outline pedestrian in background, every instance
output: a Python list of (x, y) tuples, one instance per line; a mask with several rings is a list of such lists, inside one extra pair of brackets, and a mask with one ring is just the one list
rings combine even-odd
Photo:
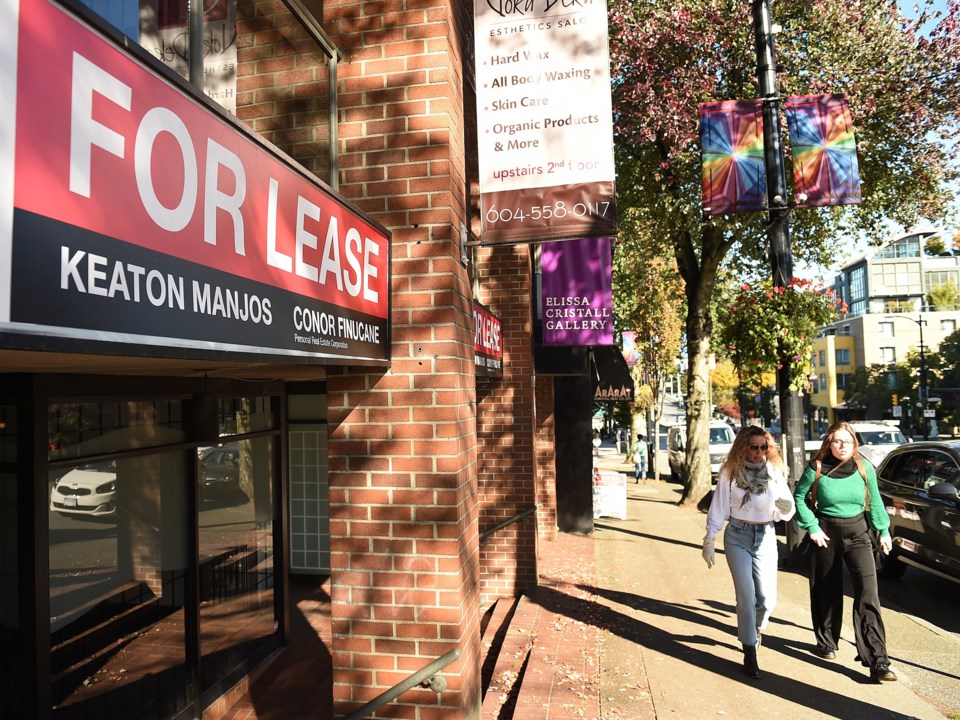
[(750, 677), (758, 680), (761, 676), (757, 656), (762, 632), (766, 627), (777, 600), (778, 547), (774, 523), (781, 520), (789, 520), (795, 512), (794, 499), (786, 480), (786, 469), (771, 435), (761, 427), (747, 426), (740, 430), (720, 470), (708, 513), (702, 555), (709, 569), (715, 564), (715, 536), (726, 522), (724, 536), (724, 550), (735, 588), (738, 638), (744, 650), (743, 670)]
[(853, 586), (853, 618), (857, 659), (870, 670), (871, 679), (876, 682), (889, 682), (898, 679), (889, 666), (878, 588), (876, 566), (871, 529), (879, 535), (879, 545), (883, 553), (889, 554), (892, 544), (889, 532), (890, 521), (878, 490), (875, 467), (860, 454), (856, 434), (849, 424), (840, 421), (829, 428), (818, 453), (805, 470), (795, 487), (799, 525), (809, 533), (811, 543), (810, 592), (812, 624), (816, 640), (815, 655), (825, 659), (835, 659), (841, 632), (843, 609), (843, 564), (849, 569)]
[(633, 460), (635, 467), (635, 481), (639, 484), (641, 477), (645, 477), (647, 470), (647, 450), (643, 435), (638, 433), (633, 448)]

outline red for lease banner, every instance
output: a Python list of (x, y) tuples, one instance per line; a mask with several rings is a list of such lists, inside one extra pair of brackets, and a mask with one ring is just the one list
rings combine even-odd
[(19, 6), (14, 183), (9, 315), (1, 343), (16, 346), (17, 332), (73, 337), (166, 348), (176, 347), (244, 353), (389, 360), (390, 250), (388, 233), (256, 138), (223, 118), (53, 2), (29, 0)]

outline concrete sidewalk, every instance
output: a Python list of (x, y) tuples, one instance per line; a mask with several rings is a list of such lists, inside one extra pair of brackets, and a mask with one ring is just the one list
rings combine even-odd
[[(854, 718), (868, 720), (940, 720), (958, 709), (951, 699), (960, 696), (960, 673), (939, 671), (935, 687), (919, 681), (922, 674), (931, 671), (913, 648), (957, 657), (960, 647), (955, 637), (887, 607), (884, 613), (892, 664), (901, 681), (880, 685), (870, 682), (867, 670), (854, 660), (850, 597), (846, 604), (841, 648), (836, 661), (825, 661), (812, 655), (813, 637), (810, 625), (807, 580), (803, 574), (780, 571), (779, 601), (758, 656), (763, 678), (755, 682), (741, 673), (742, 654), (736, 635), (734, 587), (724, 560), (708, 571), (699, 553), (706, 515), (696, 510), (677, 507), (681, 486), (651, 479), (634, 485), (631, 469), (612, 448), (603, 447), (598, 464), (602, 469), (630, 472), (627, 488), (628, 519), (597, 519), (590, 552), (580, 544), (581, 561), (594, 557), (593, 571), (568, 556), (578, 543), (563, 536), (541, 548), (542, 584), (539, 594), (546, 609), (545, 622), (558, 622), (550, 613), (561, 605), (554, 593), (565, 592), (583, 628), (568, 637), (586, 656), (595, 642), (599, 664), (594, 688), (599, 698), (599, 716), (602, 720), (703, 719), (718, 717)], [(541, 712), (514, 715), (518, 720), (593, 717), (591, 701), (580, 715), (561, 714), (544, 705)], [(542, 657), (537, 662), (550, 667), (550, 657)], [(940, 708), (914, 691), (933, 697)]]

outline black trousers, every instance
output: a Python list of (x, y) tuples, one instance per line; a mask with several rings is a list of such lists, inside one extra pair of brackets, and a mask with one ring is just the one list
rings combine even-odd
[(888, 663), (884, 626), (882, 621), (875, 561), (867, 522), (862, 514), (852, 518), (837, 518), (819, 517), (820, 527), (830, 539), (826, 549), (813, 545), (811, 556), (810, 589), (812, 623), (818, 647), (836, 651), (840, 639), (843, 613), (843, 565), (846, 564), (851, 576), (853, 588), (853, 619), (857, 652), (862, 663), (869, 667)]

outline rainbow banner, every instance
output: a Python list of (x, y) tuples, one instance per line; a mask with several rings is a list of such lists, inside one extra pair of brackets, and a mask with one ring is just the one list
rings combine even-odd
[(637, 331), (622, 331), (621, 335), (622, 345), (621, 351), (625, 361), (626, 361), (629, 368), (637, 363), (639, 359), (639, 353), (636, 344)]
[(762, 124), (762, 107), (761, 100), (703, 102), (699, 105), (703, 176), (702, 180), (703, 214), (708, 216), (730, 213), (762, 210), (766, 208), (766, 192)]
[(851, 114), (846, 97), (841, 94), (789, 97), (784, 102), (793, 154), (794, 194), (797, 207), (809, 207), (860, 203), (861, 196), (858, 161)]

